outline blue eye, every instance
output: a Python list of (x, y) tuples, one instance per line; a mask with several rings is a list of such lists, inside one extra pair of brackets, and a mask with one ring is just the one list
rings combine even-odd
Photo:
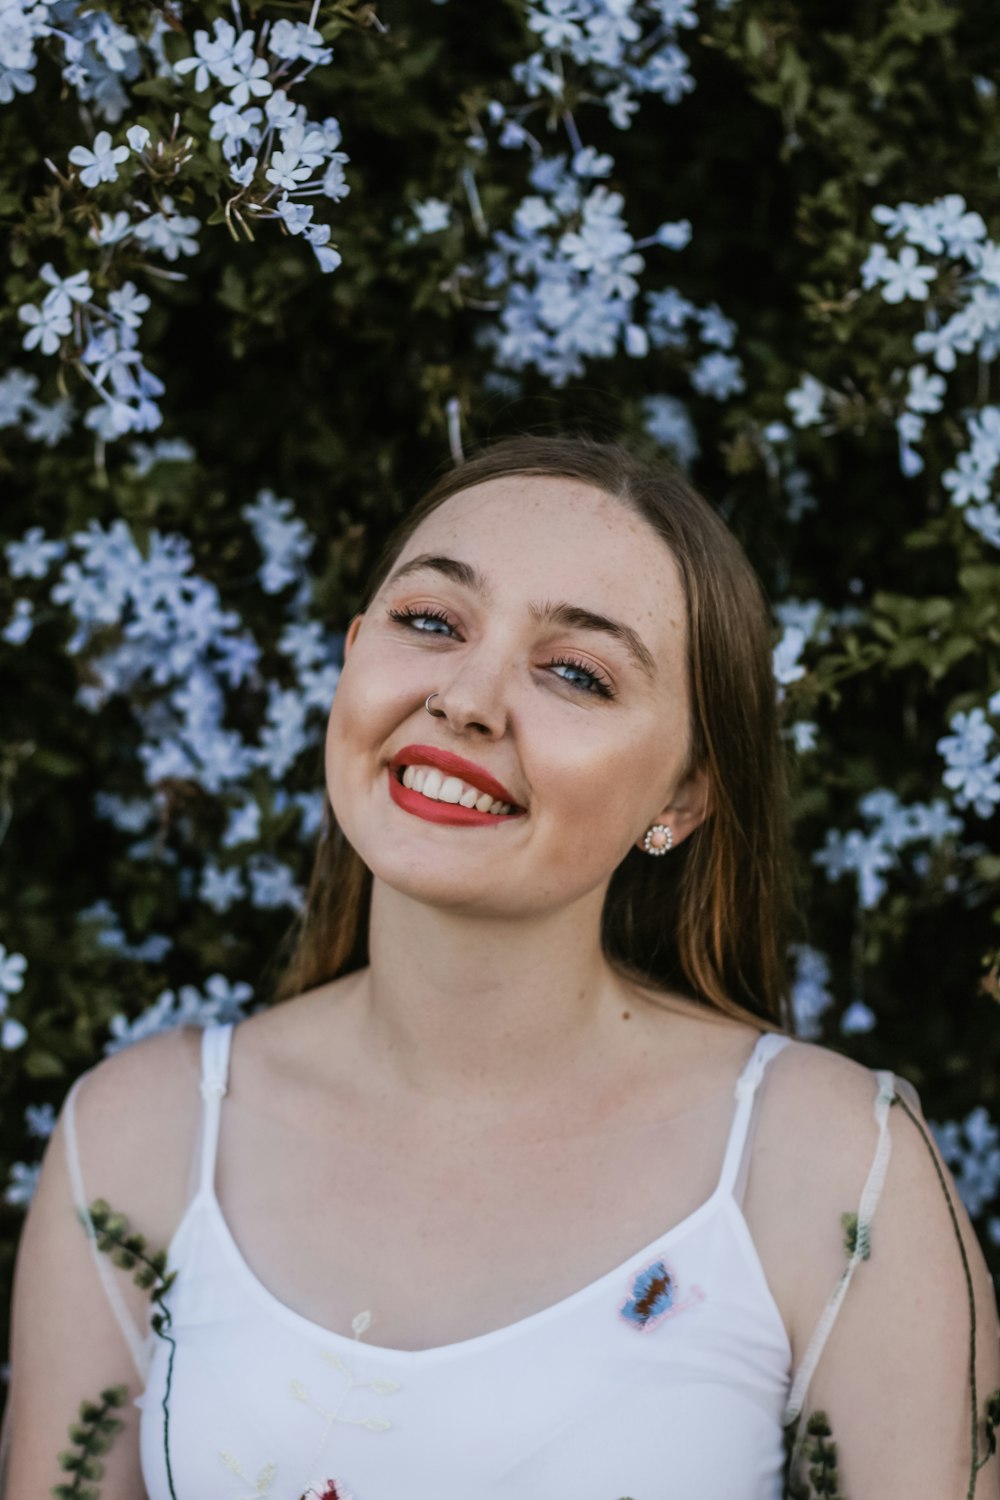
[(445, 625), (449, 629), (453, 628), (444, 614), (431, 610), (416, 610), (406, 609), (400, 610), (390, 609), (388, 613), (392, 619), (400, 623), (408, 624), (411, 628), (427, 634), (442, 634), (437, 629), (429, 629), (410, 623), (419, 620), (433, 620)]
[(567, 677), (562, 678), (570, 685), (577, 687), (584, 691), (606, 697), (611, 698), (614, 694), (609, 685), (589, 668), (577, 661), (570, 658), (557, 658), (549, 664), (553, 667), (565, 667), (587, 679), (586, 683)]
[[(565, 676), (561, 673), (555, 674), (565, 683), (580, 692), (612, 699), (615, 694), (609, 683), (583, 663), (570, 657), (558, 657), (547, 664), (552, 668), (567, 668), (577, 676)], [(444, 613), (433, 609), (388, 609), (390, 619), (409, 629), (431, 635), (443, 635), (444, 631), (417, 622), (431, 621), (451, 632), (455, 628)]]

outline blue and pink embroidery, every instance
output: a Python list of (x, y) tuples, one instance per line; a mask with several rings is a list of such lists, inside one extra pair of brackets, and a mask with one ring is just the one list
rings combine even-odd
[(667, 1319), (703, 1300), (705, 1295), (700, 1287), (693, 1285), (685, 1297), (680, 1298), (676, 1273), (661, 1256), (634, 1275), (629, 1295), (619, 1310), (619, 1317), (642, 1332), (649, 1332)]

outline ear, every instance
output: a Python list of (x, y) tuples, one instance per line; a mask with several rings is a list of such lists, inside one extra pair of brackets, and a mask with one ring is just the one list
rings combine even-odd
[[(699, 826), (704, 822), (711, 812), (710, 782), (706, 770), (699, 768), (689, 774), (675, 789), (670, 799), (650, 821), (648, 826), (658, 823), (671, 827), (674, 849)], [(642, 848), (645, 828), (637, 841), (637, 847)]]
[(345, 635), (343, 653), (344, 661), (346, 662), (348, 655), (360, 628), (364, 616), (363, 612), (354, 616), (351, 620)]

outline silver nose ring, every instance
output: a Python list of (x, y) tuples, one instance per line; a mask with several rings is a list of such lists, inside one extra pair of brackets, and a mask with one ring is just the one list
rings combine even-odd
[(425, 709), (433, 716), (435, 711), (431, 710), (430, 706), (430, 702), (433, 697), (438, 696), (436, 692), (428, 695), (427, 699), (425, 701)]

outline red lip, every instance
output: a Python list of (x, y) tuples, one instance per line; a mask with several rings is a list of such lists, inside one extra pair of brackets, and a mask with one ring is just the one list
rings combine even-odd
[(429, 765), (460, 778), (488, 793), (495, 799), (510, 804), (512, 809), (520, 807), (506, 788), (481, 767), (451, 752), (426, 745), (412, 744), (404, 747), (393, 756), (389, 764), (394, 773), (404, 766), (414, 764)]

